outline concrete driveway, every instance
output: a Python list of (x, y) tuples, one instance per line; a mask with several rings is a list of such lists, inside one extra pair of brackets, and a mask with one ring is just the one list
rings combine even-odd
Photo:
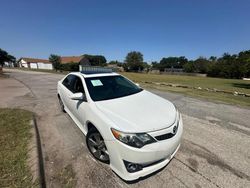
[(157, 91), (153, 92), (173, 102), (183, 114), (184, 126), (184, 133), (181, 148), (172, 161), (163, 169), (152, 175), (132, 184), (128, 184), (124, 182), (112, 172), (108, 165), (103, 164), (94, 160), (88, 151), (85, 142), (85, 137), (74, 124), (68, 115), (60, 112), (56, 94), (56, 87), (57, 81), (64, 75), (13, 70), (6, 70), (11, 77), (7, 79), (0, 78), (0, 107), (17, 107), (27, 109), (35, 112), (37, 116), (37, 122), (40, 133), (44, 158), (47, 187), (63, 187), (66, 185), (80, 187), (193, 187), (197, 188), (202, 187), (250, 187), (250, 110), (233, 106), (199, 100), (181, 95)]

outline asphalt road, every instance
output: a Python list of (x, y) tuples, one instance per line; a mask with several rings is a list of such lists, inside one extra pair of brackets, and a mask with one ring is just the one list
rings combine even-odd
[(183, 114), (184, 128), (184, 132), (182, 144), (180, 149), (174, 158), (165, 168), (154, 174), (131, 184), (125, 183), (117, 176), (111, 170), (108, 165), (95, 161), (91, 156), (87, 149), (85, 142), (85, 137), (79, 130), (67, 114), (61, 113), (59, 109), (56, 93), (56, 83), (64, 75), (54, 74), (11, 70), (6, 70), (11, 77), (7, 79), (0, 78), (0, 107), (18, 107), (30, 110), (36, 113), (38, 126), (40, 133), (44, 158), (47, 187), (62, 187), (66, 184), (71, 185), (75, 182), (77, 187), (193, 187), (197, 188), (204, 187), (250, 187), (250, 109), (246, 109), (234, 106), (217, 103), (209, 102), (188, 97), (178, 94), (156, 91), (153, 92), (173, 102)]

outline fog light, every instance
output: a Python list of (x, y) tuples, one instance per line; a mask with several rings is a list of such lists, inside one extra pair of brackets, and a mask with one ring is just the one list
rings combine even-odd
[(138, 171), (142, 170), (142, 165), (130, 162), (124, 160), (124, 163), (126, 168), (129, 173), (137, 172)]

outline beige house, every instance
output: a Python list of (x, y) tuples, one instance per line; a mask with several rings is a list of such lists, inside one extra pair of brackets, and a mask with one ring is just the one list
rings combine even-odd
[(48, 62), (50, 61), (45, 59), (29, 58), (20, 58), (18, 61), (19, 67), (23, 68), (36, 69), (43, 69), (52, 70), (53, 68), (53, 66), (51, 62)]
[[(32, 69), (42, 69), (53, 70), (53, 66), (51, 62), (50, 61), (46, 59), (28, 58), (23, 57), (18, 60), (19, 67), (27, 68)], [(83, 66), (91, 66), (89, 59), (83, 55), (81, 56), (61, 56), (61, 64), (74, 63), (79, 63), (79, 70), (81, 71)]]

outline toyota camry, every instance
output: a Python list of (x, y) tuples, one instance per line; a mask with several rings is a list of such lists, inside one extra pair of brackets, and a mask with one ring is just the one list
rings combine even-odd
[(72, 72), (59, 81), (57, 86), (59, 103), (62, 111), (67, 112), (86, 137), (86, 143), (89, 150), (93, 157), (102, 162), (109, 164), (112, 170), (123, 179), (129, 181), (134, 180), (152, 173), (166, 166), (173, 157), (179, 148), (183, 130), (182, 116), (171, 102), (156, 95), (142, 88), (125, 77), (117, 73), (110, 71), (84, 71), (82, 72)]

